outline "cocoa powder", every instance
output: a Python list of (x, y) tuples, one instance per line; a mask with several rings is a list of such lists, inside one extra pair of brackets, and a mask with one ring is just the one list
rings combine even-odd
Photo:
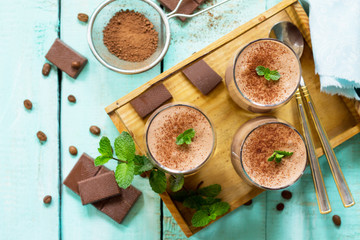
[(140, 62), (145, 60), (151, 56), (156, 51), (158, 43), (158, 32), (154, 28), (153, 24), (142, 14), (138, 12), (126, 10), (127, 11), (121, 10), (112, 17), (103, 31), (103, 42), (110, 52), (121, 59), (132, 62)]

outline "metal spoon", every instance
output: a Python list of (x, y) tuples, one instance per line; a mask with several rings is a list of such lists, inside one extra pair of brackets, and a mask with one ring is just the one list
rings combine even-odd
[[(323, 148), (329, 164), (337, 187), (344, 206), (349, 207), (355, 204), (354, 200), (344, 177), (338, 161), (332, 148), (324, 128), (318, 116), (314, 105), (302, 76), (300, 83), (304, 98), (310, 112), (311, 117), (313, 121), (320, 139)], [(320, 209), (331, 211), (329, 202), (318, 161), (316, 157), (315, 152), (311, 153), (314, 150), (312, 138), (310, 133), (306, 118), (306, 114), (303, 107), (299, 90), (298, 88), (299, 96), (299, 100), (297, 94), (297, 98), (300, 113), (302, 117), (302, 122), (307, 141), (309, 138), (308, 146), (310, 158), (310, 163), (314, 181), (315, 188), (317, 195)], [(281, 22), (274, 25), (269, 34), (275, 34), (276, 38), (282, 41), (291, 47), (300, 58), (302, 56), (304, 45), (304, 41), (301, 33), (297, 27), (290, 22)]]

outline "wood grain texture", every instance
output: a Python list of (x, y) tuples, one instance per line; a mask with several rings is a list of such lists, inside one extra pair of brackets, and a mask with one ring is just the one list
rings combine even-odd
[[(91, 15), (93, 11), (103, 0), (61, 0), (61, 39), (66, 43), (88, 58), (89, 62), (77, 79), (73, 79), (62, 73), (61, 113), (62, 171), (63, 180), (65, 178), (81, 154), (85, 152), (94, 157), (98, 156), (97, 148), (101, 136), (94, 136), (89, 131), (90, 125), (97, 125), (101, 130), (101, 134), (109, 137), (113, 141), (118, 135), (116, 129), (104, 111), (104, 107), (118, 98), (160, 73), (160, 65), (145, 74), (128, 76), (122, 75), (108, 70), (95, 59), (88, 46), (86, 37), (87, 25), (78, 21), (77, 14), (81, 12)], [(80, 198), (64, 186), (62, 193), (62, 234), (64, 239), (158, 239), (160, 235), (160, 198), (150, 188), (147, 180), (136, 176), (133, 185), (143, 193), (122, 224), (118, 224), (92, 206), (82, 206)], [(79, 153), (77, 157), (70, 156), (68, 149), (70, 145), (77, 146)], [(75, 104), (68, 103), (67, 97), (71, 93), (78, 99)], [(111, 162), (106, 165), (111, 169), (115, 169), (115, 163)], [(145, 226), (143, 230), (139, 230), (139, 226)]]
[[(0, 19), (1, 23), (0, 46), (0, 100), (1, 104), (0, 121), (0, 157), (1, 161), (0, 174), (0, 231), (2, 239), (59, 239), (59, 213), (58, 168), (59, 164), (58, 143), (58, 97), (57, 71), (53, 68), (48, 78), (41, 75), (42, 67), (45, 62), (44, 56), (57, 35), (58, 17), (58, 0), (15, 0), (15, 1), (0, 1)], [(47, 136), (47, 142), (40, 144), (36, 134), (41, 129)], [(33, 104), (33, 110), (25, 110), (23, 102), (26, 98), (30, 99)], [(50, 205), (45, 205), (42, 198), (46, 195), (52, 195), (52, 201)]]
[[(162, 81), (172, 95), (174, 101), (183, 101), (191, 103), (203, 109), (214, 123), (217, 134), (217, 147), (212, 160), (208, 163), (196, 174), (186, 178), (185, 184), (188, 189), (193, 189), (200, 181), (204, 181), (205, 185), (221, 182), (222, 186), (221, 198), (229, 203), (232, 211), (263, 191), (250, 187), (239, 178), (233, 169), (228, 152), (232, 137), (238, 127), (246, 121), (259, 115), (247, 112), (237, 107), (229, 97), (224, 85), (219, 86), (207, 96), (202, 95), (186, 78), (182, 73), (175, 71), (186, 65), (192, 56), (150, 81), (143, 86), (149, 86), (160, 80), (164, 76), (171, 75)], [(223, 77), (227, 64), (237, 50), (249, 42), (259, 38), (267, 37), (268, 32), (274, 24), (280, 21), (293, 21), (310, 37), (307, 18), (303, 10), (298, 13), (300, 4), (289, 1), (287, 5), (279, 4), (257, 17), (200, 51), (209, 53), (203, 59), (219, 74)], [(329, 96), (320, 92), (320, 85), (318, 77), (314, 75), (314, 63), (310, 46), (306, 45), (301, 59), (303, 72), (302, 74), (308, 85), (309, 90), (318, 109), (320, 118), (327, 119), (324, 126), (334, 143), (341, 143), (359, 132), (359, 124), (353, 116), (352, 112), (340, 97)], [(139, 146), (144, 149), (144, 140), (143, 136), (146, 120), (139, 117), (130, 104), (125, 102), (138, 96), (139, 91), (135, 90), (116, 102), (121, 104), (115, 111), (128, 130), (132, 132)], [(164, 196), (164, 202), (167, 206), (175, 204), (178, 210), (172, 214), (187, 236), (189, 236), (188, 227), (193, 234), (200, 230), (191, 226), (192, 211), (178, 203), (169, 201), (168, 197)], [(272, 114), (289, 122), (297, 128), (302, 129), (299, 122), (295, 98), (288, 104)], [(319, 154), (321, 152), (319, 139), (315, 139)], [(226, 124), (224, 124), (224, 116), (226, 116)], [(239, 35), (232, 35), (235, 31)], [(349, 134), (344, 136), (343, 132)], [(311, 39), (307, 40), (311, 44)], [(336, 113), (337, 117), (332, 116)]]

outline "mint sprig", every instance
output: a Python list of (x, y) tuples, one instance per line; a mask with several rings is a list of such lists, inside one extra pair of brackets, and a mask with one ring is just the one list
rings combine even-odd
[[(95, 166), (105, 165), (110, 159), (116, 160), (118, 164), (115, 171), (115, 178), (119, 187), (125, 189), (131, 185), (135, 175), (139, 175), (145, 172), (150, 172), (149, 182), (152, 189), (157, 193), (163, 193), (166, 189), (167, 183), (166, 174), (162, 171), (154, 166), (146, 156), (136, 154), (135, 144), (133, 139), (129, 133), (124, 131), (114, 140), (114, 151), (117, 158), (113, 157), (113, 150), (110, 141), (107, 137), (103, 136), (100, 141), (98, 150), (101, 155), (96, 158), (94, 162)], [(174, 192), (179, 191), (183, 187), (184, 181), (183, 176), (178, 175), (176, 176), (170, 176), (169, 181), (170, 189)]]
[(263, 67), (265, 66), (257, 66), (256, 69), (257, 74), (260, 76), (264, 76), (265, 79), (269, 81), (270, 80), (276, 81), (280, 79), (281, 75), (280, 74), (277, 70), (271, 70), (268, 68)]
[(217, 184), (214, 184), (209, 186), (197, 189), (198, 190), (188, 190), (184, 189), (176, 193), (172, 194), (173, 199), (182, 202), (184, 206), (188, 208), (195, 209), (196, 211), (193, 216), (191, 222), (194, 227), (202, 227), (207, 225), (213, 220), (229, 211), (230, 206), (227, 202), (223, 202), (218, 198), (214, 198), (221, 192), (221, 186)]
[(181, 145), (185, 143), (186, 145), (191, 144), (193, 137), (194, 139), (195, 134), (195, 130), (192, 128), (185, 130), (184, 132), (178, 135), (176, 139), (176, 143), (177, 145)]
[(276, 163), (280, 163), (284, 157), (287, 157), (292, 156), (293, 152), (282, 151), (280, 150), (275, 150), (271, 156), (267, 159), (267, 161), (271, 161), (275, 160)]

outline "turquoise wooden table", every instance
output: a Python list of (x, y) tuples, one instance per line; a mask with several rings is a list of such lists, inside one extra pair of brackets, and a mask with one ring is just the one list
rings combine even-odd
[[(98, 124), (103, 134), (113, 139), (119, 134), (103, 108), (215, 40), (276, 4), (281, 0), (234, 0), (214, 10), (183, 23), (178, 20), (171, 20), (172, 30), (172, 44), (163, 62), (150, 71), (138, 75), (126, 76), (110, 71), (97, 62), (89, 50), (86, 38), (87, 25), (79, 22), (76, 15), (80, 12), (90, 14), (102, 0), (1, 0), (0, 5), (0, 101), (1, 105), (0, 126), (0, 239), (186, 239), (169, 212), (160, 199), (150, 188), (147, 180), (137, 177), (133, 184), (144, 193), (121, 226), (91, 206), (82, 206), (79, 197), (63, 186), (62, 182), (83, 151), (96, 157), (99, 138), (90, 134), (89, 126)], [(360, 183), (359, 178), (360, 134), (334, 149), (357, 204), (349, 209), (343, 207), (326, 160), (323, 156), (320, 160), (333, 211), (330, 215), (321, 215), (318, 210), (310, 170), (306, 171), (300, 181), (290, 188), (293, 193), (293, 199), (284, 201), (278, 192), (265, 192), (254, 199), (252, 206), (242, 206), (214, 224), (194, 235), (193, 239), (360, 239)], [(76, 81), (53, 68), (49, 77), (42, 77), (41, 69), (45, 60), (44, 56), (57, 36), (88, 58), (89, 63)], [(48, 141), (41, 145), (35, 134), (40, 130), (47, 134)], [(330, 219), (334, 213), (342, 217), (342, 225), (336, 228)], [(79, 153), (77, 157), (71, 156), (67, 150), (70, 145), (77, 146)], [(32, 111), (25, 110), (23, 100), (29, 98), (33, 103)], [(41, 199), (48, 194), (54, 198), (48, 207)], [(277, 212), (275, 207), (281, 200), (286, 204), (283, 212)], [(77, 104), (70, 104), (67, 99), (68, 94), (76, 95)], [(217, 0), (209, 0), (208, 6)]]

